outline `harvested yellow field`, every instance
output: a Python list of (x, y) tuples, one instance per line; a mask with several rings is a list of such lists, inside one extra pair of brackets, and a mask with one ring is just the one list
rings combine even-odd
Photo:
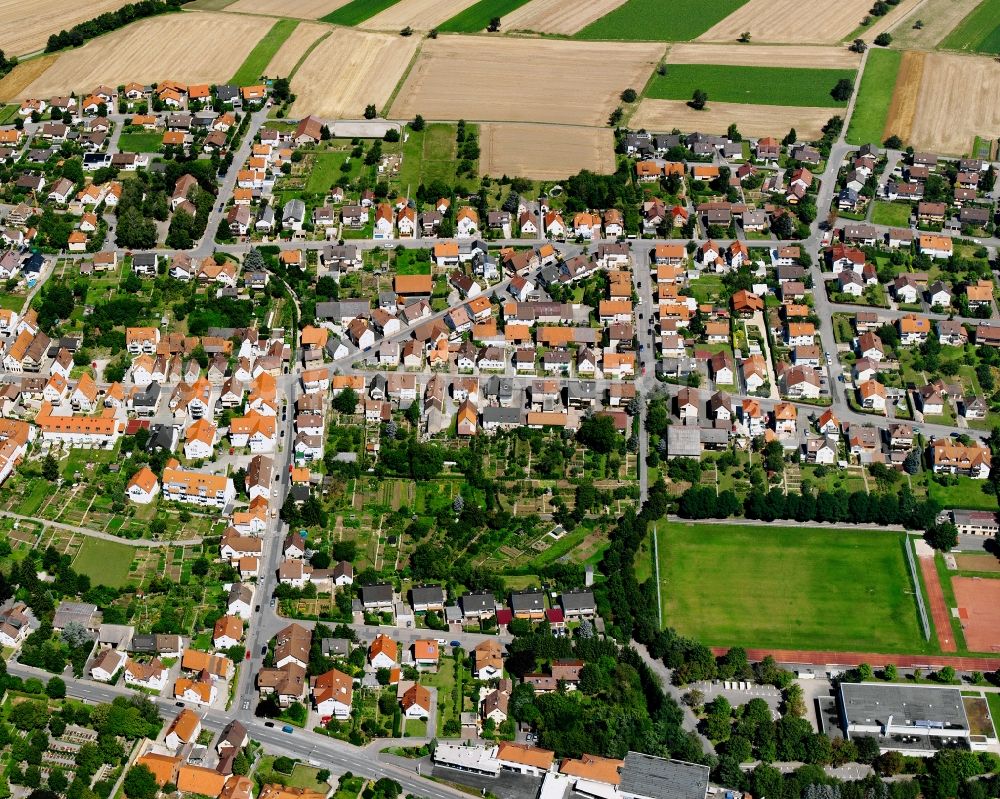
[(19, 93), (19, 97), (47, 97), (72, 91), (87, 93), (100, 84), (115, 86), (132, 81), (149, 83), (173, 80), (188, 83), (207, 83), (224, 82), (234, 75), (254, 46), (272, 28), (273, 20), (252, 16), (244, 17), (212, 12), (183, 12), (142, 20), (126, 28), (90, 41), (81, 48), (60, 54), (55, 64)]
[(280, 77), (288, 77), (311, 45), (323, 35), (329, 33), (331, 29), (324, 25), (316, 23), (302, 22), (295, 29), (282, 45), (269, 64), (265, 73), (267, 76)]
[(626, 0), (576, 0), (572, 3), (565, 0), (532, 0), (502, 18), (503, 29), (509, 31), (521, 30), (566, 35), (573, 35), (592, 22), (609, 13), (623, 4)]
[(50, 35), (69, 29), (78, 24), (125, 5), (128, 0), (80, 0), (73, 2), (46, 0), (0, 0), (0, 47), (8, 57), (15, 55), (19, 56), (43, 50)]
[[(617, 106), (619, 93), (631, 86), (643, 86), (664, 52), (663, 45), (652, 43), (613, 43), (514, 38), (484, 39), (478, 36), (449, 36), (427, 41), (392, 106), (393, 118), (410, 118), (419, 113), (426, 118), (440, 120), (464, 119), (479, 121), (539, 122), (604, 126), (611, 111)], [(474, 92), (464, 87), (478, 87)]]
[(14, 69), (0, 80), (0, 101), (8, 102), (16, 98), (22, 97), (24, 89), (36, 80), (60, 57), (55, 54), (50, 54), (19, 63)]
[(540, 125), (509, 123), (487, 123), (480, 125), (480, 169), (482, 174), (497, 177), (505, 175), (541, 180), (561, 180), (584, 169), (599, 173), (612, 173), (615, 168), (613, 132), (608, 128), (586, 128), (574, 126)]
[(911, 133), (908, 142), (918, 149), (947, 154), (961, 155), (970, 152), (974, 137), (995, 138), (1000, 126), (1000, 64), (988, 57), (933, 52), (926, 55)]
[(669, 64), (710, 64), (740, 66), (799, 67), (836, 69), (843, 68), (856, 70), (860, 64), (861, 56), (845, 47), (837, 46), (797, 45), (740, 45), (689, 42), (676, 44), (671, 47), (666, 59)]
[(330, 13), (347, 4), (351, 0), (237, 0), (225, 8), (226, 13), (249, 14), (255, 14), (305, 19), (318, 19)]
[(312, 114), (326, 118), (343, 118), (360, 117), (369, 103), (380, 109), (389, 99), (417, 49), (417, 37), (403, 37), (339, 27), (315, 47), (292, 78), (291, 88), (297, 97), (290, 114), (294, 117)]
[(837, 43), (857, 28), (872, 6), (871, 0), (753, 0), (749, 1), (700, 36), (698, 41), (718, 41), (735, 42), (743, 32), (749, 31), (753, 41), (769, 43)]
[[(908, 9), (905, 16), (892, 27), (893, 47), (921, 49), (933, 49), (970, 13), (983, 1), (981, 0), (907, 0)], [(912, 26), (919, 19), (922, 23), (921, 29), (916, 29)]]
[(417, 30), (430, 30), (474, 4), (475, 0), (401, 0), (357, 26), (364, 29), (400, 31), (407, 26)]
[(822, 127), (838, 110), (830, 108), (757, 105), (711, 102), (706, 111), (697, 111), (691, 108), (683, 101), (643, 99), (629, 124), (630, 128), (662, 132), (676, 128), (687, 131), (697, 130), (707, 133), (725, 133), (730, 123), (735, 123), (744, 136), (762, 136), (767, 135), (784, 136), (794, 126), (800, 139), (820, 138)]

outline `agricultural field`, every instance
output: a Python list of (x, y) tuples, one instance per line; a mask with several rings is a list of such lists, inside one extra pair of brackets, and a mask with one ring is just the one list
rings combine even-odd
[(130, 82), (155, 83), (168, 78), (187, 83), (215, 83), (227, 80), (240, 68), (256, 44), (273, 27), (273, 21), (263, 17), (229, 15), (218, 12), (186, 12), (145, 19), (120, 30), (90, 41), (80, 48), (62, 53), (51, 67), (19, 93), (19, 97), (37, 96), (44, 97), (72, 92), (85, 94), (101, 83), (114, 86)]
[(50, 67), (58, 60), (59, 56), (55, 53), (28, 60), (20, 63), (9, 73), (0, 80), (0, 101), (6, 102), (22, 96), (23, 89), (35, 81)]
[(417, 49), (418, 41), (414, 38), (344, 29), (337, 29), (315, 47), (293, 76), (291, 87), (297, 98), (291, 109), (292, 117), (310, 114), (332, 118), (360, 118), (367, 104), (374, 103), (379, 109), (387, 102)]
[[(902, 55), (886, 116), (883, 133), (884, 138), (895, 135), (908, 142), (917, 109), (917, 105), (927, 54), (921, 51), (906, 51)], [(884, 87), (878, 94), (884, 96)], [(877, 105), (877, 101), (872, 106)]]
[(225, 7), (225, 12), (240, 14), (255, 14), (303, 19), (319, 19), (335, 11), (342, 6), (347, 4), (351, 0), (237, 0)]
[(503, 29), (509, 31), (523, 30), (550, 34), (573, 35), (596, 20), (613, 11), (627, 0), (585, 0), (569, 4), (562, 0), (532, 0), (503, 19)]
[(322, 36), (330, 33), (330, 29), (324, 25), (307, 22), (301, 22), (288, 37), (273, 56), (265, 71), (268, 76), (285, 77), (291, 76), (295, 68), (315, 42)]
[(846, 136), (848, 142), (858, 145), (871, 142), (880, 144), (885, 138), (886, 121), (903, 55), (899, 51), (880, 49), (874, 49), (869, 52), (864, 72), (861, 80), (855, 105)]
[(697, 111), (689, 107), (685, 101), (669, 100), (643, 99), (630, 121), (630, 128), (641, 128), (653, 131), (669, 131), (675, 128), (683, 130), (697, 130), (709, 133), (725, 133), (730, 124), (735, 123), (744, 136), (784, 135), (794, 126), (800, 138), (809, 139), (820, 138), (823, 125), (837, 112), (829, 108), (823, 107), (810, 108), (802, 107), (713, 102), (710, 98), (706, 111)]
[(480, 0), (474, 4), (448, 19), (438, 27), (442, 32), (465, 33), (473, 33), (485, 30), (493, 17), (498, 16), (502, 19), (530, 0)]
[(847, 103), (835, 100), (830, 93), (839, 80), (846, 79), (854, 81), (854, 71), (831, 69), (802, 69), (779, 67), (715, 65), (711, 64), (672, 64), (666, 75), (655, 75), (646, 90), (646, 97), (669, 100), (689, 100), (697, 89), (707, 92), (709, 100), (722, 102), (817, 107), (844, 107)]
[[(418, 58), (392, 106), (392, 117), (410, 118), (419, 113), (430, 119), (464, 119), (482, 121), (541, 122), (603, 126), (625, 88), (643, 86), (662, 53), (661, 46), (653, 44), (585, 43), (554, 40), (506, 38), (493, 40), (489, 48), (484, 47), (480, 38), (455, 36), (426, 41)], [(586, 74), (588, 103), (581, 103), (576, 92), (552, 92), (551, 86), (570, 86), (579, 81)], [(469, 85), (493, 87), (489, 92), (455, 92), (455, 75), (462, 75)], [(545, 79), (539, 79), (537, 64), (545, 64)]]
[(334, 11), (322, 17), (322, 21), (345, 26), (354, 26), (374, 16), (396, 4), (400, 0), (353, 0), (340, 6)]
[[(893, 41), (891, 46), (901, 49), (932, 49), (940, 44), (983, 0), (926, 0), (909, 16), (899, 22), (892, 31)], [(920, 28), (913, 27), (918, 19), (922, 23)]]
[(839, 69), (856, 71), (860, 64), (861, 56), (846, 48), (811, 45), (749, 45), (734, 47), (730, 44), (694, 42), (672, 44), (665, 59), (669, 65), (686, 64), (700, 64), (807, 68), (814, 69)]
[(939, 45), (942, 48), (968, 51), (989, 54), (1000, 54), (1000, 0), (983, 0), (976, 8), (969, 13)]
[[(936, 52), (926, 54), (916, 99), (916, 105), (909, 130), (899, 123), (901, 139), (914, 147), (944, 154), (960, 155), (969, 152), (975, 137), (981, 135), (993, 138), (1000, 127), (1000, 64), (989, 58)], [(897, 86), (897, 90), (912, 91), (912, 84)], [(890, 116), (897, 113), (895, 96)], [(901, 69), (900, 84), (904, 83)]]
[(625, 4), (580, 30), (576, 38), (592, 40), (685, 41), (697, 38), (714, 25), (739, 9), (746, 0), (714, 0), (709, 4), (696, 0), (671, 0), (669, 13), (665, 13), (661, 0), (628, 0)]
[[(269, 64), (298, 25), (298, 21), (284, 19), (276, 22), (273, 26), (256, 45), (247, 58), (229, 82), (241, 86), (256, 83), (266, 72)], [(278, 75), (270, 75), (267, 77), (278, 77)]]
[(702, 41), (714, 41), (735, 42), (745, 32), (749, 32), (752, 40), (766, 43), (831, 44), (839, 42), (857, 28), (871, 6), (871, 0), (844, 0), (832, 3), (827, 0), (750, 0), (698, 37)]
[(21, 56), (44, 49), (49, 36), (71, 28), (75, 25), (89, 20), (104, 13), (115, 10), (126, 4), (126, 0), (84, 0), (72, 3), (63, 2), (53, 3), (49, 0), (25, 0), (27, 2), (5, 3), (0, 11), (0, 47), (7, 56)]
[(472, 5), (476, 0), (403, 0), (394, 4), (363, 22), (359, 27), (374, 30), (387, 30), (397, 32), (406, 27), (410, 27), (416, 30), (430, 30), (436, 28), (443, 22)]
[(709, 645), (887, 652), (924, 652), (929, 646), (922, 635), (900, 534), (875, 531), (853, 532), (794, 528), (664, 523), (658, 524), (659, 563), (664, 623)]
[(481, 151), (480, 170), (482, 174), (497, 177), (505, 175), (541, 180), (559, 180), (584, 168), (598, 173), (612, 173), (615, 167), (613, 132), (608, 129), (501, 123), (481, 124)]

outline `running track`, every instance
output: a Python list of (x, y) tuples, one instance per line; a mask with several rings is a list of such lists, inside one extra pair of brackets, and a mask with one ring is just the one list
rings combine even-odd
[[(977, 657), (951, 656), (935, 654), (915, 655), (899, 655), (851, 652), (788, 650), (766, 649), (746, 649), (747, 655), (751, 662), (758, 661), (769, 655), (779, 663), (821, 666), (829, 665), (846, 666), (857, 666), (863, 663), (876, 667), (892, 664), (902, 668), (939, 668), (945, 666), (951, 666), (959, 671), (977, 671), (988, 672), (1000, 669), (1000, 657)], [(724, 647), (713, 647), (712, 652), (716, 655), (724, 655), (728, 648)]]
[(933, 553), (930, 557), (919, 555), (918, 560), (928, 597), (928, 609), (934, 624), (940, 648), (944, 652), (957, 652), (957, 645), (954, 639), (950, 617), (937, 570)]

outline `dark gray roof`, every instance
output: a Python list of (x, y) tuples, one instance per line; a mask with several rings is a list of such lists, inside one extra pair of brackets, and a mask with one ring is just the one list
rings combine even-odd
[(495, 610), (496, 604), (495, 600), (492, 594), (488, 593), (467, 593), (461, 597), (460, 602), (464, 612), (490, 610)]
[(624, 759), (624, 765), (621, 770), (620, 792), (627, 797), (642, 797), (646, 799), (705, 799), (709, 776), (709, 768), (705, 766), (633, 752), (629, 752)]
[(593, 591), (586, 589), (579, 589), (563, 592), (560, 599), (561, 604), (564, 610), (591, 610), (595, 608), (595, 600)]
[(238, 88), (234, 85), (228, 84), (225, 84), (217, 86), (215, 91), (217, 99), (224, 101), (230, 101), (237, 97), (239, 92)]
[(842, 708), (847, 724), (887, 724), (891, 716), (893, 726), (916, 725), (920, 722), (929, 722), (935, 725), (943, 724), (946, 729), (968, 730), (969, 726), (960, 690), (954, 687), (883, 684), (863, 684), (842, 683), (840, 687)]
[(362, 599), (365, 604), (374, 603), (391, 603), (394, 595), (393, 588), (390, 584), (378, 584), (372, 585), (362, 586), (361, 590), (362, 594)]
[(535, 611), (544, 610), (544, 593), (540, 590), (529, 589), (511, 593), (511, 607), (514, 612), (527, 611)]
[(138, 635), (134, 635), (131, 642), (130, 651), (141, 653), (152, 653), (156, 651), (156, 639), (155, 635), (149, 634), (142, 634)]
[(483, 409), (482, 416), (483, 424), (517, 424), (523, 422), (523, 412), (521, 408), (488, 406)]
[(441, 586), (435, 586), (416, 586), (411, 589), (411, 601), (414, 605), (421, 604), (443, 604), (444, 598), (444, 592)]

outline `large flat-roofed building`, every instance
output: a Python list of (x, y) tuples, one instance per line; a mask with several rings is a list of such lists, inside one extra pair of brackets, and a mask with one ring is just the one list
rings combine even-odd
[(632, 752), (627, 752), (620, 774), (619, 793), (625, 799), (705, 799), (707, 793), (710, 770), (708, 766)]
[(500, 763), (497, 757), (498, 746), (462, 746), (440, 742), (434, 749), (434, 761), (436, 765), (469, 772), (491, 776), (498, 776), (500, 771)]
[(959, 534), (987, 536), (992, 535), (1000, 535), (1000, 524), (997, 513), (992, 511), (973, 511), (956, 509), (949, 512)]
[(876, 737), (882, 751), (896, 750), (915, 755), (930, 755), (942, 748), (969, 748), (970, 726), (959, 687), (920, 686), (867, 683), (841, 683), (837, 696), (838, 709), (842, 728), (847, 738)]

